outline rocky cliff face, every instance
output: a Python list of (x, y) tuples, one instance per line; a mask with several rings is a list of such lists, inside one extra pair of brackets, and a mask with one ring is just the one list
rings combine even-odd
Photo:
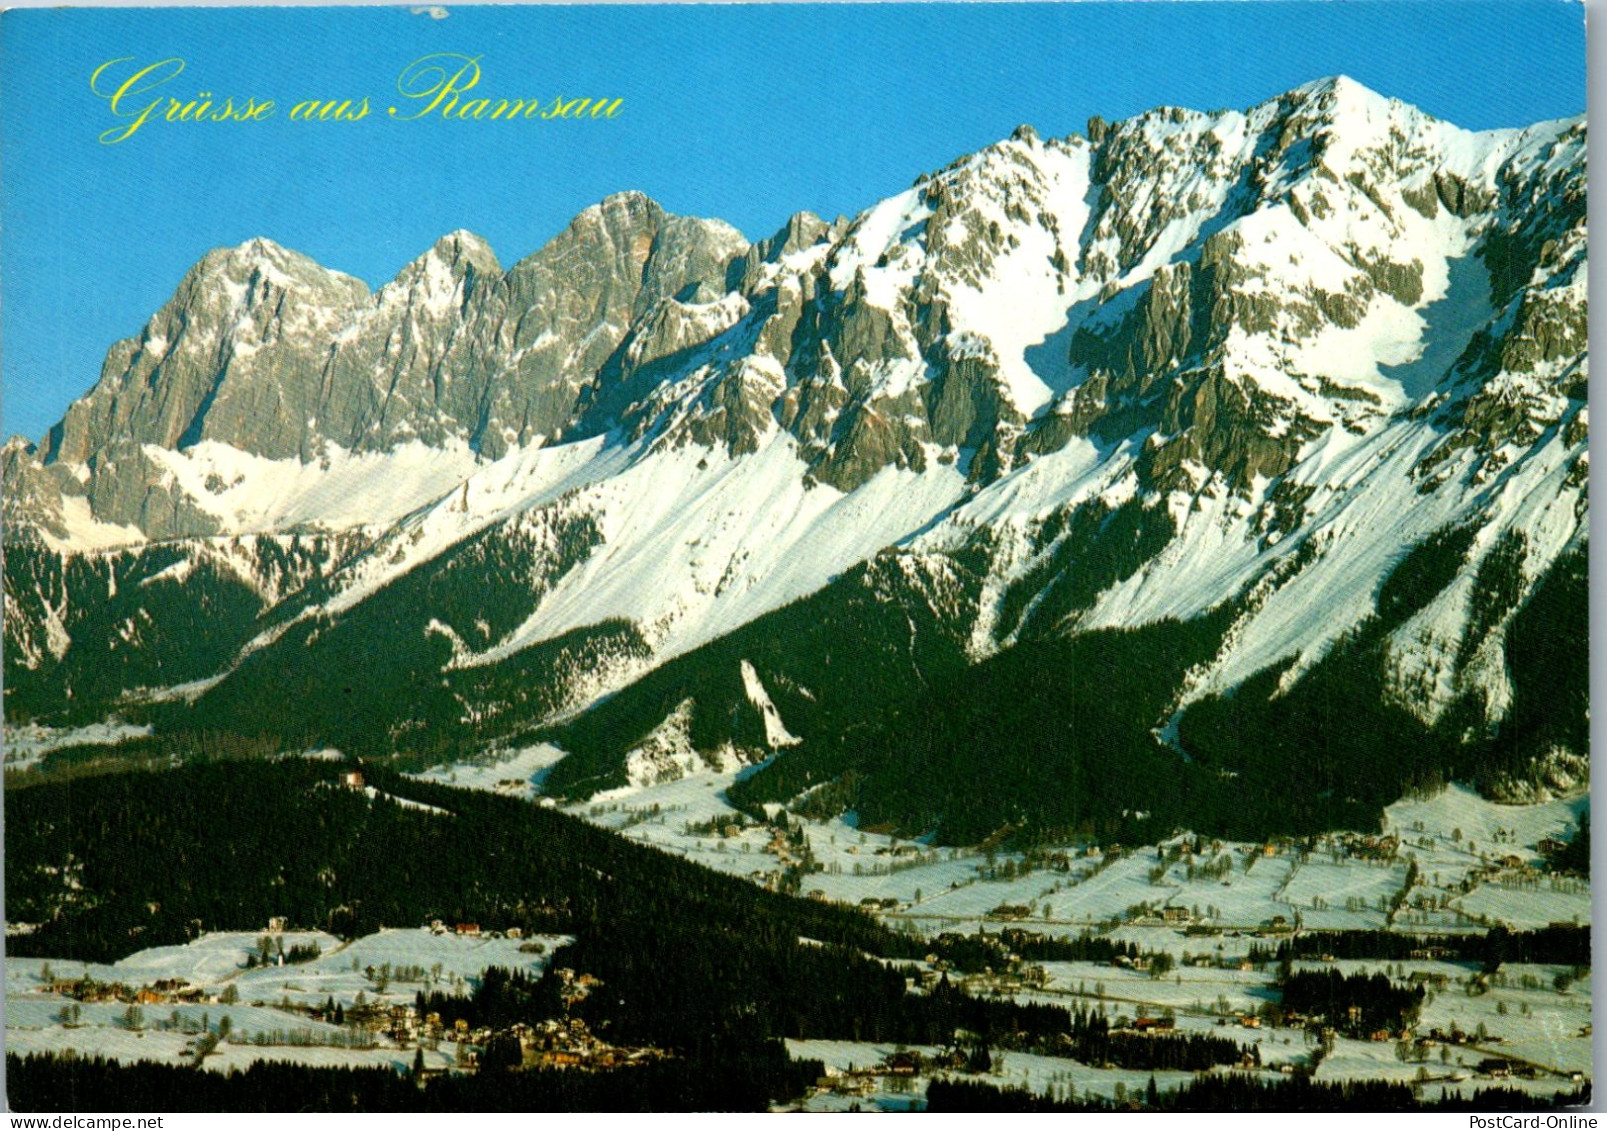
[[(1340, 78), (1310, 84), (1241, 113), (1163, 109), (1048, 141), (1027, 128), (836, 224), (802, 212), (752, 246), (723, 223), (671, 216), (639, 193), (608, 198), (509, 270), (472, 234), (447, 235), (379, 292), (263, 240), (207, 255), (138, 337), (112, 347), (99, 382), (37, 448), (15, 440), (3, 450), (8, 540), (48, 559), (169, 552), (229, 569), (245, 539), (305, 537), (329, 546), (237, 629), (236, 653), (195, 701), (240, 705), (277, 650), (315, 648), (383, 602), (421, 645), (405, 678), (438, 689), (491, 740), (574, 712), (850, 576), (946, 579), (894, 590), (934, 618), (974, 664), (1026, 643), (1160, 623), (1213, 624), (1213, 643), (1171, 680), (1150, 724), (1165, 746), (1185, 712), (1271, 671), (1282, 694), (1365, 637), (1381, 677), (1375, 693), (1424, 725), (1484, 734), (1525, 708), (1508, 636), (1586, 534), (1585, 125), (1579, 120), (1474, 135)], [(49, 595), (9, 676), (26, 684), (96, 645), (72, 630), (72, 586)], [(1381, 606), (1402, 561), (1453, 532), (1458, 551), (1407, 616)], [(473, 575), (496, 616), (397, 606), (404, 584)], [(731, 734), (709, 735), (693, 704), (688, 741), (701, 750), (741, 749)], [(651, 713), (635, 742), (687, 698)], [(545, 664), (540, 693), (513, 690)], [(563, 538), (512, 538), (532, 523)]]
[[(520, 446), (556, 441), (581, 422), (583, 401), (596, 395), (603, 368), (633, 325), (666, 301), (724, 292), (727, 265), (748, 246), (728, 225), (669, 215), (641, 194), (621, 194), (584, 211), (548, 246), (504, 272), (486, 243), (466, 231), (445, 236), (378, 292), (264, 239), (207, 254), (137, 337), (113, 345), (98, 383), (52, 430), (36, 460), (13, 460), (19, 494), (36, 494), (43, 475), (63, 494), (83, 496), (98, 523), (131, 525), (156, 538), (216, 533), (228, 527), (174, 484), (146, 448), (183, 452), (211, 442), (264, 460), (314, 462), (332, 445), (348, 452), (379, 452), (411, 442), (437, 448), (459, 443), (490, 459)], [(34, 509), (34, 519), (61, 538), (65, 528)]]

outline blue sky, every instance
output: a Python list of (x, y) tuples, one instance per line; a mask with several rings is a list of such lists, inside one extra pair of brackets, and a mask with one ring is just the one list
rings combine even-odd
[[(137, 331), (202, 253), (262, 234), (378, 286), (446, 231), (467, 227), (488, 239), (506, 267), (539, 247), (584, 206), (616, 190), (641, 189), (675, 212), (725, 218), (753, 239), (771, 233), (795, 210), (850, 214), (1025, 122), (1054, 136), (1080, 130), (1091, 114), (1117, 119), (1162, 104), (1242, 108), (1319, 76), (1340, 72), (1468, 128), (1512, 126), (1583, 112), (1586, 98), (1583, 6), (1561, 0), (1401, 0), (1255, 3), (958, 4), (449, 7), (445, 19), (401, 9), (12, 10), (0, 18), (0, 429), (37, 437), (96, 380), (108, 345)], [(623, 97), (613, 122), (392, 122), (383, 116), (406, 64), (436, 51), (480, 56), (480, 93), (493, 97)], [(186, 67), (160, 93), (276, 100), (276, 117), (251, 124), (151, 122), (121, 144), (101, 145), (97, 136), (117, 123), (89, 81), (100, 64), (126, 56), (143, 64), (180, 56)], [(290, 122), (285, 111), (298, 99), (366, 96), (375, 110), (364, 122)]]

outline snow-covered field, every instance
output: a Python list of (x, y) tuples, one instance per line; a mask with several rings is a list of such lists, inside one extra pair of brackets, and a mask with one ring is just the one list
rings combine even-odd
[(1402, 800), (1385, 809), (1384, 828), (1407, 839), (1426, 834), (1471, 853), (1483, 846), (1485, 851), (1504, 855), (1510, 853), (1532, 861), (1538, 856), (1536, 846), (1543, 837), (1570, 838), (1588, 804), (1588, 797), (1561, 799), (1530, 805), (1504, 805), (1486, 800), (1464, 785), (1454, 784), (1427, 800)]
[(1548, 886), (1544, 879), (1533, 885), (1522, 883), (1484, 883), (1468, 895), (1456, 901), (1454, 906), (1474, 918), (1522, 928), (1538, 928), (1554, 922), (1582, 924), (1590, 922), (1591, 900), (1588, 887), (1557, 890)]
[(1389, 901), (1406, 883), (1406, 865), (1393, 862), (1383, 866), (1368, 861), (1344, 860), (1339, 862), (1313, 855), (1296, 870), (1283, 892), (1282, 901), (1299, 912), (1303, 926), (1314, 929), (1378, 929), (1385, 926)]
[[(146, 1029), (134, 1031), (119, 1023), (35, 1027), (10, 1024), (9, 1010), (5, 1044), (7, 1052), (16, 1054), (73, 1052), (81, 1056), (102, 1056), (124, 1062), (152, 1061), (193, 1064), (198, 1033)], [(411, 1068), (416, 1050), (391, 1047), (356, 1049), (319, 1045), (258, 1045), (245, 1041), (238, 1043), (224, 1040), (202, 1062), (207, 1070), (227, 1072), (244, 1068), (257, 1061), (285, 1061), (319, 1067), (388, 1067), (399, 1072)], [(438, 1049), (424, 1050), (426, 1068), (445, 1069), (454, 1063), (456, 1046), (443, 1041)]]
[(530, 798), (538, 794), (545, 771), (563, 757), (563, 751), (548, 744), (538, 744), (533, 746), (489, 755), (482, 760), (437, 766), (416, 775), (420, 779), (442, 784)]
[[(1381, 832), (1395, 834), (1400, 843), (1393, 859), (1373, 860), (1349, 854), (1335, 837), (1304, 853), (1297, 845), (1219, 842), (1200, 855), (1163, 862), (1162, 848), (1178, 841), (1134, 848), (1114, 860), (1068, 845), (1066, 870), (1025, 867), (1021, 855), (936, 846), (858, 829), (852, 815), (802, 824), (817, 870), (800, 876), (800, 891), (855, 905), (867, 899), (896, 901), (881, 911), (928, 933), (973, 929), (1002, 904), (1028, 908), (1023, 925), (1058, 935), (1132, 920), (1139, 909), (1181, 908), (1193, 919), (1242, 930), (1266, 927), (1278, 916), (1307, 929), (1380, 929), (1463, 932), (1493, 922), (1521, 928), (1590, 920), (1589, 880), (1494, 874), (1505, 857), (1535, 863), (1541, 838), (1570, 838), (1587, 803), (1583, 797), (1515, 807), (1497, 804), (1458, 784), (1427, 800), (1403, 801), (1387, 808)], [(669, 782), (613, 790), (567, 812), (727, 873), (767, 880), (783, 870), (782, 861), (766, 850), (773, 831), (760, 825), (694, 834), (688, 825), (746, 824), (725, 799), (724, 791), (740, 773), (702, 771)], [(438, 767), (425, 776), (474, 788), (509, 790), (512, 779), (527, 781), (529, 795), (538, 794), (540, 773), (562, 752), (542, 745), (496, 763)], [(1389, 914), (1414, 861), (1419, 873), (1401, 911)]]
[[(6, 982), (8, 1001), (16, 994), (37, 990), (45, 980), (45, 967), (57, 979), (74, 979), (85, 976), (100, 982), (118, 982), (136, 986), (164, 979), (179, 979), (205, 987), (220, 986), (240, 975), (265, 932), (220, 932), (207, 934), (186, 945), (157, 947), (139, 951), (113, 964), (88, 964), (75, 961), (21, 958), (6, 958)], [(282, 942), (287, 951), (295, 946), (317, 945), (326, 957), (342, 945), (339, 939), (322, 932), (289, 932), (272, 935), (275, 944)]]
[[(363, 992), (369, 1001), (400, 1003), (411, 1001), (421, 988), (465, 994), (471, 981), (485, 969), (494, 966), (539, 973), (552, 951), (569, 940), (561, 936), (536, 936), (524, 940), (464, 937), (451, 934), (435, 935), (426, 929), (389, 929), (326, 952), (313, 962), (283, 967), (272, 966), (246, 971), (234, 979), (242, 998), (317, 1004), (331, 997), (344, 1005)], [(392, 977), (379, 979), (388, 966)]]
[(148, 725), (133, 725), (109, 720), (75, 728), (52, 728), (33, 723), (5, 726), (3, 734), (3, 762), (6, 770), (22, 770), (34, 766), (52, 751), (76, 745), (115, 745), (126, 740), (148, 736), (153, 729)]
[[(994, 1051), (994, 1071), (974, 1078), (995, 1087), (1024, 1087), (1041, 1094), (1065, 1094), (1068, 1088), (1076, 1095), (1116, 1096), (1119, 1088), (1123, 1094), (1141, 1095), (1153, 1075), (1159, 1090), (1173, 1090), (1188, 1082), (1193, 1074), (1181, 1071), (1144, 1071), (1096, 1068), (1069, 1059), (1009, 1051)], [(900, 1049), (930, 1057), (939, 1050), (928, 1046), (902, 1046), (891, 1043), (788, 1039), (785, 1043), (792, 1058), (821, 1060), (828, 1075), (874, 1068)], [(902, 1089), (889, 1077), (884, 1077), (858, 1102), (863, 1109), (909, 1110), (923, 1101), (928, 1080), (925, 1076), (905, 1081)], [(853, 1101), (844, 1096), (824, 1095), (812, 1097), (805, 1108), (811, 1111), (845, 1110)]]
[[(540, 971), (553, 950), (568, 941), (565, 936), (536, 936), (522, 940), (435, 934), (424, 928), (387, 930), (346, 943), (323, 932), (289, 932), (267, 936), (286, 947), (314, 944), (323, 952), (313, 961), (288, 965), (246, 966), (264, 932), (224, 932), (208, 934), (187, 945), (149, 948), (109, 965), (34, 958), (6, 958), (7, 1000), (13, 1004), (45, 988), (47, 971), (57, 980), (87, 976), (98, 982), (119, 982), (135, 988), (161, 980), (180, 979), (213, 993), (233, 984), (242, 1001), (266, 1000), (323, 1003), (328, 997), (349, 1005), (361, 991), (371, 1000), (410, 1000), (423, 984), (460, 986), (491, 966)], [(391, 978), (389, 991), (381, 992), (365, 972), (371, 967), (377, 972), (386, 966), (424, 971), (424, 981)]]
[(1573, 982), (1563, 994), (1554, 987), (1557, 975), (1569, 975), (1568, 968), (1542, 965), (1505, 964), (1487, 992), (1473, 996), (1452, 986), (1424, 1006), (1422, 1025), (1449, 1030), (1453, 1023), (1466, 1032), (1477, 1032), (1480, 1025), (1499, 1042), (1484, 1045), (1492, 1054), (1529, 1061), (1542, 1067), (1563, 1072), (1591, 1070), (1591, 1039), (1580, 1031), (1591, 1024), (1591, 980), (1588, 974)]
[[(1269, 972), (1179, 965), (1164, 977), (1152, 978), (1146, 973), (1094, 962), (1047, 962), (1042, 964), (1050, 977), (1049, 990), (1086, 998), (1084, 1006), (1106, 1001), (1116, 1013), (1131, 1017), (1155, 1015), (1166, 1008), (1203, 1017), (1224, 1013), (1251, 1012), (1278, 998)], [(1196, 953), (1204, 952), (1210, 944), (1204, 942)]]
[[(317, 944), (323, 953), (311, 962), (247, 967), (264, 934), (251, 932), (210, 933), (187, 945), (150, 948), (111, 964), (88, 964), (60, 959), (6, 958), (5, 1048), (14, 1053), (75, 1051), (82, 1055), (103, 1055), (124, 1061), (192, 1059), (202, 1032), (233, 1034), (204, 1058), (207, 1069), (224, 1070), (260, 1060), (284, 1060), (316, 1065), (411, 1067), (414, 1051), (379, 1038), (374, 1048), (339, 1047), (352, 1036), (343, 1026), (312, 1018), (307, 1011), (332, 1000), (346, 1010), (364, 1001), (373, 1005), (409, 1004), (420, 989), (467, 994), (483, 971), (494, 966), (538, 972), (568, 937), (478, 938), (418, 929), (389, 929), (346, 943), (322, 932), (288, 932), (266, 936), (286, 947)], [(52, 990), (53, 983), (86, 977), (138, 990), (172, 979), (201, 988), (202, 1001), (145, 1004), (133, 1016), (129, 1005), (119, 1002), (79, 1002)], [(425, 1053), (427, 1067), (444, 1067), (454, 1063), (456, 1048), (447, 1043)], [(299, 1043), (255, 1044), (256, 1034), (281, 1042), (294, 1032)]]

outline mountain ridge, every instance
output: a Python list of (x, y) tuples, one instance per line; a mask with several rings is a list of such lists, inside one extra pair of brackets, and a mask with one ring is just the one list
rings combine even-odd
[[(751, 244), (727, 225), (672, 216), (637, 192), (588, 207), (555, 240), (505, 271), (477, 236), (449, 233), (376, 292), (261, 240), (205, 257), (141, 334), (112, 348), (100, 382), (38, 448), (6, 444), (7, 626), (7, 716), (74, 682), (73, 571), (107, 582), (134, 559), (209, 561), (214, 584), (261, 608), (231, 628), (235, 659), (178, 698), (196, 718), (248, 725), (267, 672), (334, 633), (407, 636), (401, 683), (451, 685), (437, 707), (492, 744), (563, 722), (680, 660), (687, 692), (619, 741), (618, 762), (699, 694), (726, 705), (724, 725), (686, 709), (692, 751), (800, 764), (839, 739), (793, 724), (786, 639), (718, 674), (687, 659), (799, 602), (834, 610), (846, 585), (870, 585), (909, 616), (909, 687), (927, 683), (913, 643), (923, 623), (962, 644), (942, 662), (984, 663), (1024, 644), (1152, 625), (1224, 622), (1211, 648), (1176, 674), (1143, 733), (1166, 749), (1187, 713), (1277, 669), (1275, 700), (1365, 638), (1369, 692), (1431, 734), (1464, 720), (1440, 762), (1500, 731), (1525, 694), (1507, 656), (1507, 636), (1558, 567), (1585, 545), (1587, 448), (1583, 119), (1473, 135), (1341, 77), (1313, 82), (1239, 113), (1163, 108), (1047, 142), (1026, 126), (843, 222), (797, 213), (773, 237)], [(1443, 583), (1375, 640), (1381, 596), (1417, 547), (1470, 531)], [(1578, 742), (1531, 736), (1503, 758), (1546, 762), (1552, 789), (1578, 777)], [(297, 567), (301, 595), (266, 594), (258, 575), (294, 543), (319, 564)], [(428, 603), (392, 630), (362, 611), (404, 581)], [(155, 673), (97, 708), (176, 711)], [(379, 749), (406, 752), (417, 718), (386, 723)], [(472, 577), (492, 617), (454, 593)], [(555, 647), (554, 671), (525, 670)]]

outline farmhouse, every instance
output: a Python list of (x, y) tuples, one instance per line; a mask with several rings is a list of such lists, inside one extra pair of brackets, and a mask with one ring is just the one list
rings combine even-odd
[(1140, 1033), (1148, 1033), (1167, 1032), (1175, 1029), (1175, 1023), (1173, 1019), (1164, 1017), (1160, 1018), (1140, 1017), (1133, 1021), (1133, 1029)]

